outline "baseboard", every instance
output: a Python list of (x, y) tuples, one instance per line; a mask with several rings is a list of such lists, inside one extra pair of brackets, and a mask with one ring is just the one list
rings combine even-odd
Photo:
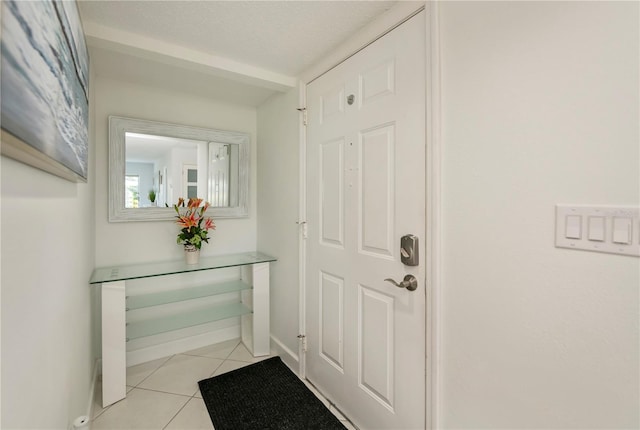
[(285, 364), (297, 374), (299, 374), (299, 369), (298, 371), (300, 365), (299, 356), (292, 351), (288, 348), (278, 339), (271, 334), (271, 349), (272, 355), (279, 355)]
[(87, 409), (87, 416), (92, 417), (94, 404), (96, 387), (98, 378), (101, 373), (102, 360), (99, 358), (95, 360), (93, 371), (92, 380), (91, 384), (90, 389), (89, 401)]
[(127, 367), (151, 361), (157, 359), (184, 352), (229, 340), (240, 338), (240, 326), (238, 325), (216, 330), (167, 342), (160, 344), (130, 351), (127, 351)]

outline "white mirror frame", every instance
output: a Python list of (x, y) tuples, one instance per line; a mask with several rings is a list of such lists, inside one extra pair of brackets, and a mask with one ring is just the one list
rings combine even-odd
[(235, 207), (212, 207), (208, 210), (208, 214), (215, 219), (220, 218), (240, 218), (249, 216), (249, 206), (250, 135), (246, 133), (199, 128), (174, 124), (112, 116), (109, 116), (109, 222), (150, 221), (173, 220), (175, 215), (174, 207), (125, 208), (125, 132), (165, 136), (179, 138), (239, 145), (239, 181), (238, 185), (239, 195), (239, 205)]

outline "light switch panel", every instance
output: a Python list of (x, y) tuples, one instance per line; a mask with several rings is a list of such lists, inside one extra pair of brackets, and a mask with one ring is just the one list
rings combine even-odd
[(575, 205), (556, 205), (556, 231), (555, 246), (559, 248), (565, 248), (634, 256), (640, 256), (640, 208), (636, 206), (597, 206)]

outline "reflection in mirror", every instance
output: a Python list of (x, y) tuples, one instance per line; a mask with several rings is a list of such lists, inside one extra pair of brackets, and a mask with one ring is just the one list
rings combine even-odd
[(190, 198), (198, 196), (198, 189), (206, 189), (206, 181), (199, 187), (198, 178), (198, 146), (206, 142), (162, 136), (125, 132), (125, 178), (125, 208), (163, 207), (170, 206), (180, 197)]
[(232, 145), (213, 142), (209, 142), (209, 198), (208, 200), (213, 207), (221, 207), (234, 206), (238, 205), (238, 194), (237, 190), (238, 178), (238, 164), (237, 162), (239, 149), (237, 145)]
[(248, 215), (249, 136), (245, 133), (231, 132), (198, 128), (117, 117), (110, 117), (110, 176), (109, 221), (120, 221), (173, 219), (172, 205), (181, 197), (187, 199), (193, 197), (203, 198), (211, 204), (212, 216), (219, 218), (243, 217)]

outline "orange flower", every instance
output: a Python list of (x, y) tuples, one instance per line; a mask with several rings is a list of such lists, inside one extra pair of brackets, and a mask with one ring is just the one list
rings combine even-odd
[(199, 207), (203, 200), (203, 199), (194, 198), (190, 198), (188, 203), (188, 207), (189, 209), (193, 209)]
[(214, 229), (216, 228), (214, 221), (210, 218), (207, 218), (205, 222), (205, 227), (204, 225), (205, 230)]
[(197, 218), (195, 218), (195, 214), (192, 214), (188, 216), (186, 215), (180, 216), (178, 221), (177, 222), (178, 224), (184, 228), (189, 228), (197, 225)]

